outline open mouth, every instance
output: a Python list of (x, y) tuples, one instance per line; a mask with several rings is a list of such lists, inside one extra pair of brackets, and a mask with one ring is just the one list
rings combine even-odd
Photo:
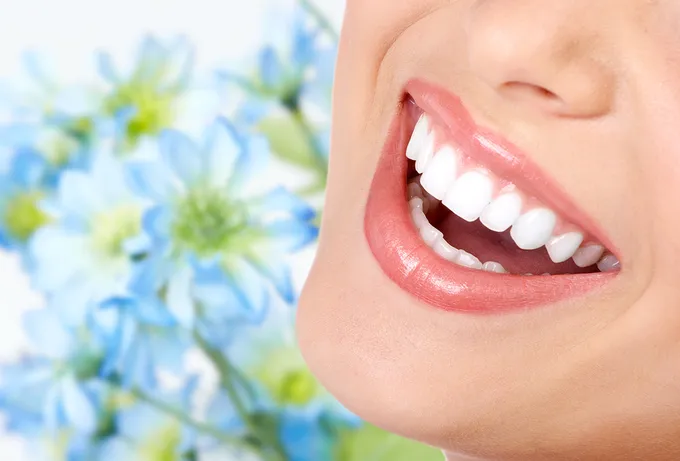
[(413, 81), (407, 85), (404, 102), (395, 122), (376, 173), (367, 206), (365, 225), (367, 239), (373, 253), (385, 273), (403, 288), (428, 303), (445, 309), (482, 312), (508, 310), (549, 303), (593, 289), (615, 276), (622, 269), (619, 259), (593, 221), (571, 202), (568, 196), (515, 147), (497, 135), (477, 126), (457, 97), (442, 89), (421, 81)]

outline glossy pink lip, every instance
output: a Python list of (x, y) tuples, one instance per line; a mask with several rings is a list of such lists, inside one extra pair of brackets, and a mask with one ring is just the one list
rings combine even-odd
[[(512, 311), (545, 305), (586, 293), (613, 279), (617, 273), (598, 273), (533, 277), (497, 274), (473, 270), (458, 266), (440, 258), (421, 239), (412, 223), (406, 198), (406, 186), (408, 161), (404, 153), (412, 130), (406, 111), (402, 109), (393, 123), (370, 190), (365, 217), (365, 234), (372, 253), (385, 273), (403, 289), (422, 301), (440, 309), (476, 313), (495, 313)], [(556, 184), (552, 181), (517, 148), (497, 135), (477, 126), (459, 99), (448, 91), (416, 79), (406, 86), (406, 94), (410, 95), (419, 107), (448, 129), (464, 152), (497, 174), (511, 180), (527, 193), (534, 193), (570, 221), (575, 222), (609, 248), (614, 248), (591, 219), (579, 210)]]

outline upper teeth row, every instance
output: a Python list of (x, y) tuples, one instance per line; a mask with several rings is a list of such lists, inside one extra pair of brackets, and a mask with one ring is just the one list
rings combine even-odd
[(454, 147), (445, 143), (436, 148), (434, 128), (427, 115), (423, 114), (416, 125), (406, 151), (406, 156), (415, 162), (417, 171), (422, 174), (421, 185), (431, 195), (442, 202), (445, 206), (462, 219), (471, 222), (479, 219), (484, 226), (496, 232), (503, 232), (510, 228), (510, 235), (519, 248), (526, 250), (534, 250), (545, 246), (553, 263), (560, 263), (572, 258), (579, 267), (588, 267), (603, 259), (605, 248), (599, 244), (591, 243), (584, 245), (584, 233), (569, 225), (569, 232), (555, 233), (558, 219), (556, 213), (549, 208), (539, 204), (524, 210), (526, 196), (513, 185), (503, 181), (504, 186), (499, 186), (500, 181), (485, 169), (475, 168), (462, 171), (464, 156)]

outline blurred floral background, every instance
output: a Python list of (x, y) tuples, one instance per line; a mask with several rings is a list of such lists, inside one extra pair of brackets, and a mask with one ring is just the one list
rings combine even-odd
[(5, 423), (0, 445), (4, 460), (90, 461), (257, 460), (267, 461), (384, 460), (426, 461), (442, 458), (436, 451), (389, 435), (362, 422), (327, 395), (306, 368), (294, 342), (295, 305), (314, 252), (326, 178), (332, 78), (341, 10), (334, 2), (274, 0), (255, 2), (131, 2), (23, 2), (3, 0), (1, 26), (14, 45), (0, 45), (0, 289), (4, 317), (0, 372), (0, 412)]

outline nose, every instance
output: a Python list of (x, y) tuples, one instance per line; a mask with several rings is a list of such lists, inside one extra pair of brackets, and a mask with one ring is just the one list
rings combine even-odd
[(469, 43), (469, 62), (472, 72), (502, 96), (540, 111), (566, 117), (582, 118), (602, 116), (611, 110), (615, 94), (615, 75), (611, 66), (599, 57), (603, 40), (597, 28), (589, 26), (588, 22), (593, 15), (593, 11), (587, 9), (586, 2), (592, 5), (591, 0), (513, 0), (478, 0), (470, 14), (467, 31)]

